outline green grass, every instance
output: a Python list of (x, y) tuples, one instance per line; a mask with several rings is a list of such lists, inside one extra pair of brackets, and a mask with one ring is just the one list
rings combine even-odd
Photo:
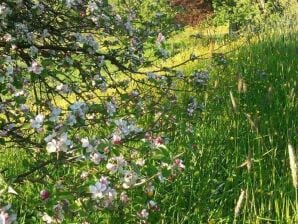
[[(186, 159), (188, 168), (186, 175), (178, 179), (171, 189), (160, 189), (160, 195), (167, 195), (162, 202), (165, 208), (163, 223), (295, 223), (298, 215), (296, 207), (298, 203), (292, 183), (287, 150), (287, 144), (290, 143), (297, 146), (298, 134), (298, 116), (297, 97), (298, 63), (297, 50), (298, 32), (292, 29), (289, 33), (284, 26), (281, 30), (269, 31), (261, 35), (254, 41), (227, 55), (228, 65), (213, 67), (212, 72), (212, 80), (205, 94), (205, 109), (202, 122), (198, 122), (194, 129), (195, 135), (186, 138), (177, 140), (177, 147), (183, 145), (187, 152)], [(234, 220), (234, 210), (242, 188), (247, 192), (239, 216)], [(238, 83), (240, 78), (245, 82), (247, 87), (246, 91), (238, 91)], [(247, 159), (252, 161), (250, 171), (246, 166), (240, 167)], [(231, 93), (236, 103), (236, 108), (232, 108)], [(185, 134), (182, 130), (177, 136)]]
[[(298, 37), (297, 27), (282, 27), (268, 30), (247, 42), (243, 39), (230, 42), (225, 40), (224, 34), (217, 32), (215, 37), (206, 35), (202, 40), (194, 40), (190, 35), (197, 33), (197, 29), (187, 29), (170, 40), (168, 45), (183, 45), (184, 51), (165, 62), (166, 66), (184, 61), (190, 53), (211, 55), (216, 47), (227, 42), (227, 47), (222, 48), (217, 52), (230, 52), (226, 55), (227, 65), (218, 65), (213, 59), (190, 63), (180, 69), (186, 73), (202, 68), (209, 70), (211, 74), (210, 82), (199, 95), (205, 108), (196, 123), (186, 123), (180, 108), (171, 112), (176, 114), (177, 122), (176, 129), (171, 132), (169, 137), (174, 140), (168, 145), (170, 157), (183, 153), (182, 157), (186, 167), (185, 173), (175, 178), (169, 183), (158, 184), (153, 198), (160, 205), (160, 212), (152, 217), (151, 223), (237, 223), (296, 223), (298, 214), (297, 207), (297, 190), (293, 189), (287, 149), (288, 142), (297, 147), (298, 143), (298, 106), (297, 101), (298, 85), (298, 53), (297, 49)], [(40, 171), (33, 183), (26, 182), (21, 185), (13, 185), (20, 195), (12, 199), (13, 204), (19, 208), (19, 223), (39, 223), (33, 211), (43, 211), (46, 205), (38, 196), (40, 190), (46, 187), (54, 190), (55, 181), (61, 180), (73, 182), (73, 186), (68, 186), (69, 191), (75, 190), (81, 184), (79, 176), (82, 170), (88, 168), (88, 164), (83, 166), (65, 166), (62, 170), (57, 163)], [(6, 176), (13, 176), (25, 170), (31, 158), (27, 151), (20, 149), (20, 153), (13, 150), (2, 150), (0, 160), (0, 167), (9, 167)], [(89, 213), (87, 206), (87, 212), (73, 221), (68, 221), (64, 223), (80, 223), (86, 219), (93, 223), (133, 223), (116, 212), (108, 214)], [(242, 189), (247, 192), (237, 218), (233, 213)], [(142, 190), (130, 192), (132, 200), (137, 200)], [(79, 207), (84, 206), (84, 202), (77, 202), (77, 206), (71, 209), (79, 211)], [(241, 165), (246, 161), (251, 161), (251, 169)], [(48, 177), (44, 174), (50, 170), (52, 182), (47, 182)], [(126, 212), (135, 211), (135, 208), (127, 208)], [(74, 198), (65, 195), (66, 200), (74, 200)], [(194, 131), (188, 131), (190, 125)], [(231, 100), (235, 101), (234, 107)]]

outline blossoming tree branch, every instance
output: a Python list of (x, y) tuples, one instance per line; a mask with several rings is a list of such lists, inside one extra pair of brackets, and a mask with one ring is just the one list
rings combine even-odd
[[(195, 118), (201, 107), (196, 98), (196, 92), (208, 79), (208, 73), (197, 71), (191, 76), (184, 75), (179, 69), (179, 64), (172, 67), (157, 67), (157, 62), (171, 56), (166, 48), (166, 39), (177, 27), (169, 22), (172, 18), (171, 13), (159, 10), (160, 6), (167, 7), (163, 1), (150, 5), (151, 15), (146, 19), (141, 12), (147, 7), (140, 1), (133, 0), (114, 5), (105, 0), (59, 0), (55, 1), (5, 0), (0, 5), (0, 141), (4, 147), (19, 150), (27, 164), (26, 169), (8, 176), (8, 166), (0, 171), (0, 223), (13, 223), (16, 219), (17, 208), (6, 204), (14, 204), (14, 196), (20, 194), (16, 189), (26, 182), (31, 182), (37, 189), (42, 206), (38, 206), (31, 214), (49, 223), (60, 223), (67, 217), (74, 217), (77, 210), (80, 217), (88, 217), (88, 208), (109, 212), (120, 211), (134, 219), (138, 219), (145, 223), (151, 213), (155, 213), (159, 211), (158, 203), (154, 201), (154, 184), (169, 182), (185, 169), (182, 159), (183, 152), (179, 155), (172, 155), (169, 148), (177, 123), (174, 111), (180, 110), (185, 112), (185, 118)], [(135, 216), (123, 208), (129, 204), (134, 204)], [(142, 197), (134, 202), (130, 197), (133, 193)], [(192, 56), (181, 64), (198, 58)]]

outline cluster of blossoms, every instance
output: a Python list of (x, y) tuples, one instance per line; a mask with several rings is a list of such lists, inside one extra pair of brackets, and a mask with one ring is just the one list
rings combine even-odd
[(41, 131), (42, 125), (43, 125), (44, 117), (44, 116), (40, 114), (38, 115), (33, 119), (30, 120), (31, 124), (31, 127), (37, 130), (37, 131)]
[(77, 42), (84, 45), (88, 46), (88, 49), (89, 53), (92, 53), (97, 51), (99, 47), (98, 43), (91, 35), (87, 36), (84, 36), (79, 33), (78, 32), (75, 36)]
[(120, 119), (114, 121), (116, 125), (116, 130), (112, 135), (112, 143), (115, 144), (122, 144), (123, 139), (131, 135), (140, 133), (143, 130), (140, 128), (132, 122), (129, 121), (124, 119)]
[(54, 205), (52, 211), (53, 209), (54, 215), (52, 216), (51, 217), (48, 213), (44, 212), (41, 216), (42, 221), (43, 221), (48, 224), (53, 224), (62, 223), (65, 217), (65, 211), (67, 208), (69, 204), (69, 202), (65, 200), (63, 201), (61, 201)]
[(202, 109), (202, 105), (198, 103), (196, 99), (192, 99), (192, 100), (187, 106), (187, 113), (189, 116), (193, 116), (194, 114), (197, 110), (201, 110)]
[(61, 152), (68, 152), (69, 149), (72, 148), (72, 141), (68, 139), (68, 135), (67, 133), (63, 133), (60, 135), (58, 137), (56, 133), (53, 133), (45, 138), (45, 140), (47, 143), (46, 149), (48, 153)]
[(92, 195), (92, 199), (97, 200), (95, 201), (99, 202), (102, 207), (109, 207), (117, 197), (117, 193), (116, 190), (110, 187), (110, 183), (108, 180), (108, 178), (103, 176), (93, 185), (89, 186), (89, 190)]
[(85, 114), (87, 113), (88, 109), (88, 107), (86, 103), (84, 102), (76, 102), (71, 105), (70, 106), (71, 113), (67, 116), (67, 124), (71, 126), (75, 125), (77, 123), (77, 119), (85, 119)]
[(9, 205), (7, 205), (1, 208), (0, 206), (0, 224), (10, 224), (15, 223), (17, 218), (16, 214), (10, 214), (10, 211), (9, 211), (11, 207), (10, 203)]
[(104, 153), (101, 153), (97, 151), (97, 148), (100, 142), (99, 140), (94, 139), (90, 139), (90, 141), (88, 137), (86, 137), (81, 139), (81, 144), (82, 148), (86, 149), (86, 153), (89, 154), (89, 158), (94, 164), (98, 165), (102, 162), (107, 160), (107, 155), (106, 155), (109, 151), (107, 147), (104, 149)]
[(205, 71), (195, 71), (194, 73), (193, 71), (192, 78), (193, 76), (193, 81), (198, 84), (206, 84), (209, 79), (209, 72)]

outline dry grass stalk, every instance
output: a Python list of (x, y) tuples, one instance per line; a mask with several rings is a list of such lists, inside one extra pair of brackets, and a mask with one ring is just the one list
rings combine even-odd
[(294, 149), (292, 145), (290, 144), (288, 144), (288, 148), (290, 164), (291, 171), (293, 183), (294, 188), (297, 189), (298, 187), (297, 170), (296, 160), (295, 155)]
[(238, 199), (234, 212), (235, 217), (238, 217), (240, 213), (244, 199), (245, 199), (246, 191), (242, 189), (241, 192), (241, 193)]
[(237, 109), (237, 105), (234, 97), (232, 91), (230, 91), (230, 97), (233, 109), (236, 111)]

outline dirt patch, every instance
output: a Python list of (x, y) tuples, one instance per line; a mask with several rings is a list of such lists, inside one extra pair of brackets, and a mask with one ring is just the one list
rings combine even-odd
[(211, 1), (205, 0), (171, 0), (171, 3), (175, 6), (181, 7), (181, 11), (177, 16), (177, 21), (183, 24), (195, 26), (204, 20), (213, 13)]

